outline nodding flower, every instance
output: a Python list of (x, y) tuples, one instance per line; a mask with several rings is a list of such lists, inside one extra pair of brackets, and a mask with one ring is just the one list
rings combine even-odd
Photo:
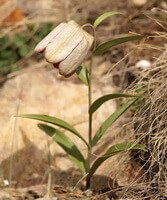
[(81, 28), (82, 27), (75, 22), (74, 21), (70, 21), (67, 23), (62, 23), (60, 24), (51, 32), (36, 46), (35, 51), (35, 52), (40, 53), (44, 53), (44, 56), (48, 62), (53, 64), (54, 66), (55, 67), (59, 69), (59, 73), (64, 76), (67, 77), (74, 73), (76, 70), (82, 63), (86, 57), (92, 45), (94, 38), (94, 37)]

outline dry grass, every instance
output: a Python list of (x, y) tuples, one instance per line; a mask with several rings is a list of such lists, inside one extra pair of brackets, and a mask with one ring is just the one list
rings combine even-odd
[(136, 90), (136, 85), (138, 85), (146, 90), (146, 93), (144, 105), (140, 107), (139, 111), (135, 114), (133, 123), (135, 134), (136, 139), (146, 146), (149, 152), (141, 152), (132, 156), (143, 168), (144, 172), (138, 184), (134, 183), (130, 186), (124, 190), (124, 195), (129, 198), (136, 200), (141, 200), (145, 199), (150, 200), (166, 199), (167, 197), (167, 146), (167, 82), (167, 49), (162, 54), (147, 71), (144, 71), (135, 83), (132, 88), (132, 90)]

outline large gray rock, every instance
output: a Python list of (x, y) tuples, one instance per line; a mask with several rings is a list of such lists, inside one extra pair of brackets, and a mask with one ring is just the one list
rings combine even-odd
[[(81, 133), (84, 138), (88, 138), (87, 133), (88, 132), (87, 123), (88, 116), (87, 111), (88, 107), (87, 94), (87, 86), (79, 83), (81, 82), (69, 79), (55, 78), (55, 74), (50, 71), (39, 69), (41, 70), (36, 70), (25, 73), (7, 81), (4, 86), (0, 90), (0, 108), (1, 106), (0, 115), (0, 128), (1, 132), (0, 149), (0, 161), (4, 172), (4, 176), (7, 178), (9, 167), (9, 161), (13, 159), (13, 179), (17, 181), (17, 184), (22, 185), (34, 182), (37, 179), (41, 180), (46, 170), (47, 160), (47, 143), (48, 137), (36, 127), (37, 122), (33, 120), (18, 118), (13, 117), (18, 114), (31, 113), (45, 114), (55, 116), (65, 120), (74, 125)], [(66, 157), (60, 147), (51, 140), (51, 150), (53, 157), (53, 165), (58, 169), (66, 171), (73, 167), (74, 167), (73, 163)], [(114, 111), (116, 107), (115, 102), (111, 101), (104, 106), (94, 115), (95, 120), (93, 128), (93, 132), (97, 129), (99, 125), (110, 113)], [(112, 93), (114, 88), (110, 87), (100, 88), (96, 85), (93, 89), (93, 99), (95, 99), (106, 93)], [(78, 147), (82, 150), (85, 155), (86, 152), (86, 146), (75, 136), (70, 133), (67, 134), (73, 139)], [(11, 158), (12, 153), (14, 158)], [(12, 142), (13, 144), (13, 150), (12, 147)]]
[[(47, 169), (48, 164), (47, 157), (48, 152), (47, 143), (48, 139), (50, 142), (50, 148), (52, 156), (52, 163), (55, 174), (55, 183), (59, 184), (74, 185), (81, 177), (80, 173), (75, 170), (75, 166), (60, 147), (36, 127), (37, 121), (27, 119), (17, 118), (13, 117), (18, 114), (31, 113), (52, 115), (65, 120), (74, 125), (84, 138), (87, 138), (88, 128), (88, 116), (87, 111), (88, 107), (87, 94), (87, 86), (82, 84), (74, 78), (70, 79), (57, 78), (55, 72), (50, 71), (43, 69), (38, 69), (17, 76), (12, 79), (7, 81), (4, 86), (0, 89), (0, 132), (1, 136), (0, 143), (0, 160), (4, 178), (8, 180), (9, 172), (9, 164), (11, 160), (13, 163), (12, 170), (13, 178), (12, 176), (13, 183), (17, 186), (28, 186), (34, 184), (40, 184), (46, 181)], [(98, 188), (108, 185), (108, 177), (117, 178), (126, 183), (129, 172), (125, 173), (129, 165), (128, 160), (120, 165), (120, 155), (107, 160), (102, 167), (100, 167), (96, 174), (97, 174)], [(94, 115), (93, 132), (95, 132), (103, 121), (116, 109), (116, 104), (114, 101), (110, 101), (101, 107)], [(116, 142), (123, 142), (126, 137), (123, 133), (117, 138), (113, 126), (106, 134), (98, 148), (94, 153), (98, 156), (108, 145), (112, 145)], [(112, 86), (103, 84), (106, 81), (101, 78), (98, 83), (93, 85), (93, 100), (105, 94), (115, 92)], [(67, 132), (68, 135), (82, 151), (85, 156), (87, 149), (83, 142), (71, 133)], [(124, 172), (127, 176), (122, 176)], [(133, 134), (129, 134), (128, 138)], [(129, 166), (129, 171), (132, 171)], [(114, 174), (115, 170), (117, 175)]]
[(15, 200), (15, 198), (13, 197), (11, 197), (13, 196), (8, 193), (9, 192), (3, 191), (1, 189), (0, 194), (0, 200)]

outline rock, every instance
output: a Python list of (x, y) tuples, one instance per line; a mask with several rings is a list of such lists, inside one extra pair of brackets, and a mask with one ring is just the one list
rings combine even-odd
[(16, 198), (12, 197), (13, 196), (9, 194), (9, 193), (2, 190), (0, 190), (0, 200), (13, 200)]
[(165, 0), (163, 1), (162, 1), (160, 5), (161, 5), (162, 9), (164, 9), (164, 13), (167, 9), (167, 2)]
[(147, 0), (133, 0), (133, 4), (138, 7), (144, 6), (147, 2)]
[(89, 189), (85, 191), (84, 190), (83, 194), (88, 197), (92, 196), (93, 195), (93, 191)]
[(1, 17), (0, 19), (0, 23), (6, 18), (9, 16), (12, 11), (16, 9), (17, 4), (16, 0), (0, 0), (0, 13)]
[[(37, 121), (27, 119), (17, 118), (13, 117), (18, 114), (31, 113), (45, 114), (54, 116), (66, 120), (71, 124), (75, 125), (76, 129), (80, 131), (83, 137), (87, 139), (88, 126), (87, 120), (88, 116), (87, 111), (88, 107), (87, 94), (87, 87), (78, 81), (73, 82), (69, 79), (56, 79), (54, 74), (52, 72), (42, 69), (43, 70), (34, 71), (20, 75), (6, 82), (4, 86), (0, 90), (0, 108), (1, 106), (0, 115), (0, 128), (1, 132), (0, 149), (0, 160), (5, 179), (8, 179), (10, 159), (13, 159), (13, 180), (17, 182), (15, 186), (27, 186), (38, 183), (43, 180), (46, 181), (47, 176), (43, 177), (47, 172), (47, 143), (48, 137), (36, 127)], [(60, 175), (61, 171), (67, 171), (75, 167), (73, 163), (68, 158), (62, 149), (54, 142), (50, 140), (50, 147), (53, 158), (53, 166)], [(116, 106), (115, 101), (110, 101), (101, 107), (97, 113), (95, 113), (94, 118), (93, 131), (95, 132), (101, 123), (115, 110)], [(114, 92), (114, 90), (111, 85), (103, 88), (96, 85), (93, 89), (93, 100), (105, 94)], [(72, 133), (67, 133), (70, 137), (82, 151), (85, 156), (87, 150), (82, 141), (78, 139)]]
[(51, 197), (47, 198), (46, 197), (42, 198), (38, 198), (37, 200), (58, 200), (58, 198), (56, 197)]
[(45, 0), (28, 0), (30, 1), (23, 0), (19, 0), (17, 3), (17, 7), (21, 9), (24, 13), (29, 14), (33, 13), (34, 12), (38, 12), (40, 11), (41, 13), (41, 9), (43, 11), (44, 9), (48, 9), (50, 6), (51, 1), (50, 0), (46, 2)]
[[(9, 167), (12, 159), (12, 181), (15, 187), (22, 187), (40, 184), (47, 182), (48, 168), (48, 140), (50, 143), (50, 147), (54, 182), (56, 184), (68, 186), (75, 186), (78, 181), (82, 178), (81, 174), (73, 163), (59, 146), (41, 131), (37, 127), (37, 121), (13, 117), (19, 114), (33, 113), (38, 114), (46, 114), (60, 118), (72, 124), (81, 133), (84, 138), (87, 138), (88, 128), (88, 116), (87, 111), (88, 107), (87, 92), (88, 88), (79, 82), (75, 75), (71, 78), (67, 79), (57, 76), (56, 72), (43, 69), (37, 69), (21, 74), (7, 81), (4, 86), (0, 90), (0, 128), (1, 132), (0, 149), (0, 166), (2, 167), (4, 179), (9, 179)], [(113, 187), (113, 179), (117, 180), (118, 184), (122, 185), (126, 185), (135, 179), (132, 168), (131, 163), (128, 158), (128, 154), (111, 157), (97, 170), (92, 182), (96, 190), (108, 187), (108, 184)], [(120, 120), (105, 133), (98, 146), (93, 149), (94, 159), (108, 147), (114, 144), (131, 140), (134, 136), (133, 131), (127, 131), (129, 135), (126, 135), (124, 123)], [(93, 132), (94, 134), (100, 125), (116, 108), (116, 102), (112, 100), (101, 106), (98, 111), (94, 114)], [(93, 84), (93, 100), (105, 94), (114, 93), (114, 88), (110, 85), (105, 83), (104, 77), (95, 80), (96, 84)], [(87, 153), (87, 149), (83, 142), (74, 135), (68, 132), (65, 132), (74, 142), (82, 152), (85, 157)]]
[(25, 17), (23, 13), (20, 9), (14, 9), (6, 19), (5, 17), (4, 23), (7, 23), (11, 25), (16, 23), (22, 21)]
[(141, 60), (136, 63), (136, 67), (142, 69), (146, 69), (150, 67), (151, 65), (150, 61), (146, 60)]

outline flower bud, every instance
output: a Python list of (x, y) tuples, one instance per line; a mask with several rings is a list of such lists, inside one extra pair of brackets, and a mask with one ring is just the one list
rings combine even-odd
[(94, 38), (88, 33), (81, 28), (78, 24), (73, 21), (71, 21), (67, 23), (61, 23), (38, 44), (35, 49), (35, 52), (42, 53), (44, 52), (45, 57), (48, 62), (53, 64), (55, 67), (59, 69), (59, 73), (64, 76), (68, 76), (75, 72), (76, 69), (81, 65), (89, 51), (92, 45)]

